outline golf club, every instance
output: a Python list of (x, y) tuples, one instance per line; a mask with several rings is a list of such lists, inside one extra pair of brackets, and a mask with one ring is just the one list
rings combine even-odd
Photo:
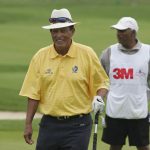
[(95, 128), (93, 138), (93, 149), (91, 150), (96, 150), (97, 148), (97, 130), (98, 126), (99, 114), (101, 112), (98, 111), (95, 115), (95, 121), (94, 119)]
[(149, 125), (150, 127), (150, 111), (148, 114), (148, 119)]

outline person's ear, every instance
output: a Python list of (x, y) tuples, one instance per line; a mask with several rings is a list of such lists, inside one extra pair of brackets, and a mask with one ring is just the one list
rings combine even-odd
[(73, 35), (75, 32), (75, 28), (73, 28)]

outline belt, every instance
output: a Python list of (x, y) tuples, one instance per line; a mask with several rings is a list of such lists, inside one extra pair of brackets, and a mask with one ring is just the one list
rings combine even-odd
[(85, 116), (88, 116), (90, 113), (86, 114), (82, 114), (70, 116), (58, 116), (44, 115), (45, 116), (49, 116), (47, 117), (53, 118), (59, 120), (66, 120), (78, 118), (81, 118)]

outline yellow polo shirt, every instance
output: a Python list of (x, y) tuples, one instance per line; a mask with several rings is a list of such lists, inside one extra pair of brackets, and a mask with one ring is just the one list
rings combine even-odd
[(93, 49), (87, 46), (77, 43), (73, 42), (68, 52), (65, 56), (59, 55), (55, 50), (53, 45), (48, 46), (41, 49), (36, 53), (32, 59), (27, 73), (21, 90), (19, 94), (36, 100), (40, 100), (39, 106), (41, 113), (50, 115), (55, 116), (69, 116), (79, 114), (88, 114), (91, 110), (91, 103), (94, 95), (96, 95), (97, 89), (104, 88), (108, 89), (109, 80), (101, 65), (97, 56)]

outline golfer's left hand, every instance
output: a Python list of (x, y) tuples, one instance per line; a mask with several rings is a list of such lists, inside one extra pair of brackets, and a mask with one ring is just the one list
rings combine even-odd
[(105, 104), (101, 96), (94, 96), (94, 98), (92, 104), (92, 110), (93, 110), (95, 114), (99, 111), (101, 114), (104, 110), (104, 108)]
[(26, 125), (24, 132), (24, 138), (27, 144), (28, 143), (30, 145), (31, 145), (35, 142), (32, 140), (32, 125)]

